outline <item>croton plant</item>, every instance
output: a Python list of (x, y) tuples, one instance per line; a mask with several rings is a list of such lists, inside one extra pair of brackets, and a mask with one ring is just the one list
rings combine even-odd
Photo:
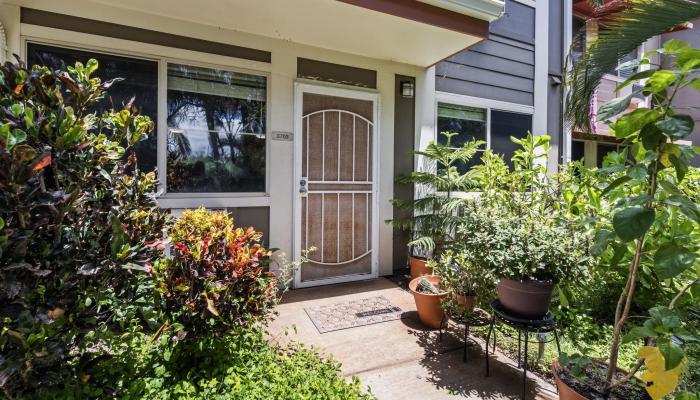
[(180, 336), (208, 332), (216, 334), (224, 334), (236, 328), (263, 320), (268, 314), (277, 299), (279, 281), (276, 275), (268, 270), (271, 252), (261, 244), (262, 234), (251, 228), (236, 228), (230, 215), (222, 211), (209, 211), (201, 209), (185, 211), (172, 228), (170, 235), (173, 244), (172, 257), (159, 260), (154, 266), (153, 271), (164, 307), (175, 325), (173, 329)]

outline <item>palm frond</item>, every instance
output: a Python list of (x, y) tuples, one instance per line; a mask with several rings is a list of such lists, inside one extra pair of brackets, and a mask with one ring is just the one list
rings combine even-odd
[(615, 69), (620, 58), (636, 49), (651, 37), (661, 34), (689, 21), (700, 17), (700, 0), (628, 0), (624, 7), (615, 12), (608, 13), (605, 19), (600, 19), (598, 26), (604, 28), (599, 31), (598, 38), (592, 42), (581, 57), (574, 65), (567, 78), (568, 93), (565, 117), (568, 124), (573, 128), (587, 133), (591, 131), (591, 104), (596, 88), (599, 84), (603, 75)]

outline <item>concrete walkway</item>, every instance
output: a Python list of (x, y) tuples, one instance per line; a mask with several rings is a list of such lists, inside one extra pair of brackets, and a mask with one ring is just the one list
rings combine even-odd
[[(317, 347), (321, 353), (332, 356), (341, 363), (343, 373), (349, 376), (356, 375), (380, 400), (405, 399), (519, 399), (522, 388), (522, 371), (517, 369), (514, 362), (499, 353), (491, 361), (491, 377), (485, 378), (483, 340), (469, 346), (467, 364), (462, 361), (462, 345), (459, 339), (460, 329), (453, 326), (442, 342), (438, 343), (438, 332), (424, 329), (418, 320), (412, 295), (388, 279), (381, 278), (373, 280), (295, 290), (285, 293), (282, 304), (277, 307), (279, 315), (270, 325), (269, 330), (273, 340), (282, 343), (293, 340)], [(320, 334), (307, 315), (303, 308), (318, 305), (331, 304), (380, 295), (386, 297), (392, 304), (401, 308), (404, 312), (403, 319)], [(552, 385), (528, 374), (528, 399), (557, 399), (556, 392)]]

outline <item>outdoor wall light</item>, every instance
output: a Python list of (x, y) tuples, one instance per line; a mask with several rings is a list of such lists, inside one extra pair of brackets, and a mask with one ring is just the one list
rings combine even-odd
[(407, 98), (413, 98), (414, 96), (414, 83), (410, 81), (404, 81), (400, 83), (400, 88), (402, 97)]

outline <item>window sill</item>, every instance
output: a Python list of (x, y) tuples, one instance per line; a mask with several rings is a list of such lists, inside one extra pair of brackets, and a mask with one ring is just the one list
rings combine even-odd
[(169, 193), (156, 198), (156, 202), (160, 207), (165, 208), (177, 209), (205, 207), (206, 208), (227, 208), (250, 207), (270, 207), (270, 195), (263, 193), (236, 193), (204, 194), (194, 193), (190, 194), (182, 193)]

